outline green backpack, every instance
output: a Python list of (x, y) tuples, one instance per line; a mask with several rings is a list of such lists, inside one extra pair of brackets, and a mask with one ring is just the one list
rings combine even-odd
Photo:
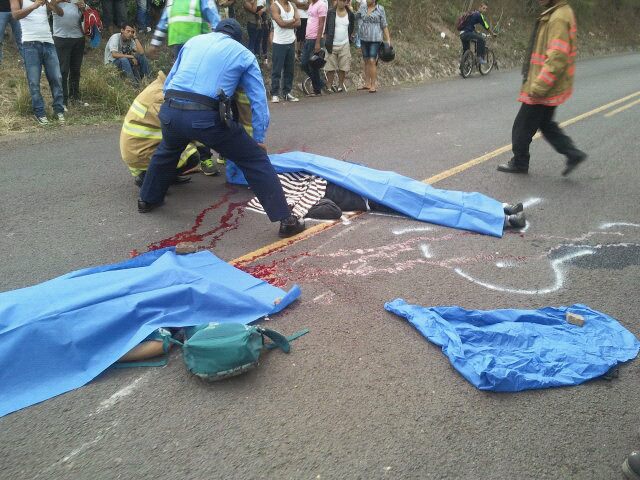
[[(308, 328), (296, 333), (290, 337), (286, 337), (275, 331), (266, 328), (236, 323), (211, 323), (185, 328), (185, 339), (184, 344), (172, 338), (170, 341), (181, 346), (184, 360), (188, 370), (195, 375), (206, 380), (215, 381), (241, 374), (257, 366), (260, 355), (264, 349), (279, 348), (287, 354), (290, 350), (290, 341), (308, 333)], [(265, 344), (265, 337), (272, 341)]]

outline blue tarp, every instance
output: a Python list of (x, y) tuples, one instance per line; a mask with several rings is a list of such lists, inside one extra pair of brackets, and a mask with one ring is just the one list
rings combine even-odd
[[(356, 164), (303, 152), (291, 152), (283, 154), (270, 155), (271, 162), (278, 173), (301, 171), (316, 175), (360, 195), (420, 221), (501, 237), (503, 232), (504, 218), (502, 203), (483, 194), (436, 189), (425, 183), (388, 171), (382, 171)], [(227, 178), (230, 183), (246, 184), (244, 177), (234, 164), (229, 164), (227, 170)]]
[[(0, 416), (4, 415), (84, 385), (110, 366), (159, 327), (186, 327), (211, 322), (237, 322), (246, 324), (282, 310), (299, 296), (300, 290), (296, 285), (287, 293), (233, 267), (207, 251), (186, 255), (176, 255), (173, 248), (150, 252), (121, 263), (76, 271), (32, 287), (0, 293)], [(274, 301), (278, 298), (283, 299), (274, 307)]]
[[(469, 310), (458, 307), (425, 307), (409, 304), (400, 298), (385, 304), (385, 309), (407, 319), (419, 332), (441, 348), (456, 370), (473, 385), (482, 390), (512, 392), (530, 389), (575, 385), (601, 376), (618, 364), (635, 358), (640, 348), (640, 342), (616, 320), (607, 315), (580, 304), (557, 308), (549, 307), (537, 310), (519, 310), (509, 309), (485, 311)], [(566, 312), (582, 315), (586, 321), (582, 327), (566, 322)]]

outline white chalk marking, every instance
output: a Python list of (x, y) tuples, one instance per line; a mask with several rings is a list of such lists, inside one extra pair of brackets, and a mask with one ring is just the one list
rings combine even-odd
[(640, 225), (639, 224), (623, 222), (613, 222), (611, 223), (606, 223), (602, 224), (599, 228), (603, 230), (615, 227), (622, 226), (640, 227)]
[(501, 268), (512, 268), (517, 266), (518, 264), (517, 262), (510, 260), (507, 260), (503, 261), (499, 261), (495, 263), (496, 267)]
[(429, 245), (427, 244), (421, 244), (420, 247), (419, 247), (422, 253), (425, 258), (433, 258), (433, 256), (429, 249)]
[(594, 254), (594, 250), (588, 249), (590, 250), (581, 250), (552, 261), (551, 266), (554, 272), (555, 278), (555, 282), (551, 287), (535, 290), (527, 290), (515, 289), (494, 285), (477, 280), (470, 275), (464, 272), (459, 268), (454, 269), (455, 272), (464, 278), (476, 284), (484, 287), (488, 289), (505, 293), (513, 293), (527, 295), (541, 295), (551, 293), (559, 290), (564, 284), (564, 273), (561, 267), (563, 263), (576, 258)]
[(408, 233), (420, 232), (433, 231), (433, 227), (425, 226), (421, 227), (414, 227), (410, 228), (396, 229), (392, 230), (393, 235), (402, 235)]
[(149, 372), (137, 379), (127, 386), (118, 391), (111, 396), (107, 399), (101, 402), (99, 407), (95, 411), (96, 414), (101, 412), (112, 407), (116, 404), (123, 398), (130, 395), (134, 392), (136, 388), (149, 374)]
[(524, 208), (529, 208), (537, 204), (542, 202), (542, 199), (540, 198), (535, 197), (529, 199), (522, 203)]

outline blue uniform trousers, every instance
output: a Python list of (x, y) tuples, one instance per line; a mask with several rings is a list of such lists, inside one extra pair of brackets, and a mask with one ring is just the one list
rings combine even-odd
[(161, 203), (176, 174), (177, 164), (181, 153), (190, 141), (198, 141), (215, 150), (222, 156), (233, 160), (242, 171), (249, 185), (263, 206), (270, 220), (275, 222), (287, 218), (291, 214), (278, 178), (266, 152), (246, 132), (240, 125), (233, 123), (229, 128), (221, 122), (217, 111), (209, 110), (182, 110), (170, 107), (166, 102), (161, 108), (159, 115), (162, 131), (162, 140), (151, 160), (140, 193), (140, 199), (148, 203)]

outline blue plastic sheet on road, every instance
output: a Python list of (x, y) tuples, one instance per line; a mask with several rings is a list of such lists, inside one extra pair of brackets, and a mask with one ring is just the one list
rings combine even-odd
[(282, 310), (301, 294), (296, 285), (288, 293), (239, 270), (206, 251), (188, 255), (176, 255), (173, 248), (150, 252), (121, 263), (76, 271), (32, 287), (0, 293), (0, 417), (84, 385), (101, 373), (158, 328), (191, 326), (212, 322), (237, 322), (246, 324)]
[[(488, 196), (474, 192), (464, 192), (436, 189), (425, 183), (398, 174), (394, 172), (378, 170), (361, 165), (303, 152), (291, 152), (270, 155), (271, 162), (278, 173), (302, 171), (319, 176), (335, 184), (417, 220), (498, 237), (503, 237), (504, 215), (502, 203)], [(234, 164), (228, 164), (227, 169), (227, 180), (232, 183), (247, 184), (241, 171)]]
[[(456, 370), (473, 385), (482, 390), (512, 392), (530, 389), (576, 385), (603, 375), (618, 364), (635, 358), (640, 348), (640, 342), (616, 320), (607, 315), (580, 304), (557, 308), (549, 307), (537, 310), (519, 310), (509, 309), (485, 311), (469, 310), (454, 306), (446, 307), (426, 307), (408, 304), (401, 298), (385, 304), (385, 309), (407, 319), (419, 332), (441, 348)], [(584, 316), (585, 324), (581, 327), (568, 323), (565, 318), (567, 311)]]

